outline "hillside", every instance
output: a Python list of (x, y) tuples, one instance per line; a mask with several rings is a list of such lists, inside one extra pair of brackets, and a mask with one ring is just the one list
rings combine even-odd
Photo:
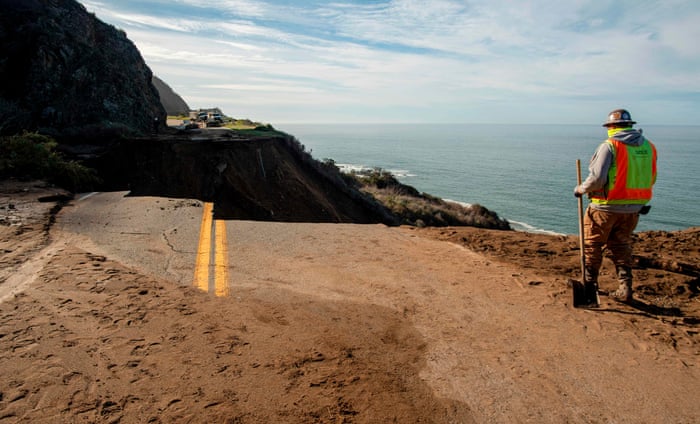
[(183, 98), (179, 95), (166, 83), (158, 77), (154, 75), (152, 81), (159, 94), (160, 100), (168, 116), (186, 116), (189, 114), (190, 108)]
[(43, 132), (76, 142), (87, 138), (96, 139), (123, 133), (144, 133), (151, 130), (154, 118), (159, 117), (164, 123), (166, 115), (152, 81), (152, 73), (135, 46), (122, 31), (99, 20), (75, 0), (0, 0), (0, 96), (0, 134), (9, 134), (41, 128)]

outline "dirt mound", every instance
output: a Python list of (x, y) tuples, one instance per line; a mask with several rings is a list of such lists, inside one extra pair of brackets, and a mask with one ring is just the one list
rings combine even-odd
[[(37, 422), (85, 420), (91, 422), (254, 422), (258, 423), (355, 422), (356, 415), (370, 416), (378, 422), (449, 422), (450, 416), (469, 417), (466, 406), (436, 398), (418, 375), (423, 364), (420, 335), (394, 310), (345, 302), (310, 301), (289, 291), (241, 291), (237, 295), (247, 300), (243, 303), (211, 298), (193, 288), (172, 289), (171, 283), (155, 280), (103, 257), (68, 246), (57, 253), (42, 271), (39, 291), (29, 289), (9, 303), (0, 303), (0, 356), (3, 361), (0, 406), (3, 418)], [(366, 327), (356, 327), (357, 317), (362, 316)], [(16, 316), (32, 317), (29, 322), (15, 320)], [(311, 322), (316, 332), (304, 331)]]
[[(633, 271), (634, 277), (635, 302), (630, 305), (619, 304), (619, 307), (678, 324), (680, 332), (684, 332), (696, 342), (700, 343), (700, 332), (696, 329), (700, 322), (700, 228), (696, 227), (674, 232), (657, 231), (635, 233), (634, 256), (636, 265)], [(506, 232), (453, 227), (448, 229), (428, 228), (415, 230), (422, 235), (455, 243), (484, 254), (497, 260), (558, 279), (563, 285), (567, 279), (580, 279), (579, 245), (578, 236), (556, 236), (519, 232)], [(606, 259), (601, 270), (599, 285), (602, 292), (612, 292), (618, 285), (612, 260)], [(531, 280), (530, 284), (536, 285), (542, 283)]]

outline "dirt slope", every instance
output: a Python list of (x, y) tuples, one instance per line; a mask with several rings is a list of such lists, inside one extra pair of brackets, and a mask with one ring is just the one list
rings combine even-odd
[[(570, 239), (469, 229), (418, 230), (377, 225), (268, 223), (232, 220), (243, 247), (232, 270), (233, 295), (222, 299), (165, 281), (92, 252), (91, 242), (54, 231), (43, 239), (49, 204), (34, 202), (38, 194), (30, 190), (3, 197), (0, 212), (15, 224), (0, 226), (0, 260), (6, 276), (34, 269), (36, 278), (0, 304), (0, 422), (100, 422), (365, 423), (542, 422), (692, 423), (700, 416), (697, 394), (700, 385), (696, 283), (668, 283), (688, 290), (679, 294), (662, 288), (673, 277), (654, 272), (642, 283), (657, 290), (656, 296), (643, 294), (636, 308), (604, 300), (600, 311), (572, 310), (565, 282), (575, 268), (575, 248)], [(672, 243), (682, 261), (698, 264), (697, 232), (640, 235), (640, 244)], [(665, 295), (669, 305), (655, 303)]]

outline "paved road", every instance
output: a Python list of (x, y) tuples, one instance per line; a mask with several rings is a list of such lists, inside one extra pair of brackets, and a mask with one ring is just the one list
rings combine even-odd
[(109, 192), (107, 193), (91, 193), (81, 195), (61, 212), (57, 224), (59, 230), (80, 238), (94, 249), (125, 264), (159, 277), (182, 284), (193, 284), (193, 272), (196, 260), (204, 204), (197, 200), (144, 197), (129, 197), (127, 192)]
[[(696, 355), (677, 342), (670, 344), (663, 341), (664, 322), (631, 320), (624, 314), (573, 310), (567, 307), (568, 290), (535, 270), (525, 270), (495, 262), (458, 246), (414, 236), (410, 230), (371, 225), (266, 223), (210, 220), (209, 205), (193, 200), (125, 196), (125, 193), (96, 193), (78, 199), (60, 213), (56, 226), (68, 236), (79, 239), (89, 251), (102, 254), (145, 272), (185, 285), (196, 285), (212, 294), (242, 302), (260, 296), (274, 320), (283, 328), (289, 323), (283, 306), (290, 295), (308, 300), (308, 308), (320, 300), (330, 304), (348, 302), (357, 306), (358, 314), (348, 317), (359, 329), (367, 325), (377, 306), (397, 312), (418, 331), (425, 345), (411, 347), (426, 360), (420, 375), (437, 397), (456, 400), (468, 405), (479, 422), (690, 422), (700, 411), (697, 401), (698, 376)], [(386, 334), (387, 340), (400, 340), (401, 334)], [(307, 331), (314, 333), (316, 323), (310, 319)], [(526, 281), (542, 281), (537, 285), (528, 285)]]

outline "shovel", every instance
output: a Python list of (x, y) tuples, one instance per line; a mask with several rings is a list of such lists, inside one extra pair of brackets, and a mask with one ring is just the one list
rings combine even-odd
[[(585, 282), (586, 280), (586, 274), (584, 250), (584, 237), (583, 198), (581, 195), (578, 199), (579, 236), (580, 253), (581, 281), (571, 280), (573, 307), (598, 307), (600, 303), (597, 283), (590, 287), (586, 290)], [(580, 159), (576, 159), (577, 175), (577, 180), (579, 186), (582, 181), (581, 174)]]

